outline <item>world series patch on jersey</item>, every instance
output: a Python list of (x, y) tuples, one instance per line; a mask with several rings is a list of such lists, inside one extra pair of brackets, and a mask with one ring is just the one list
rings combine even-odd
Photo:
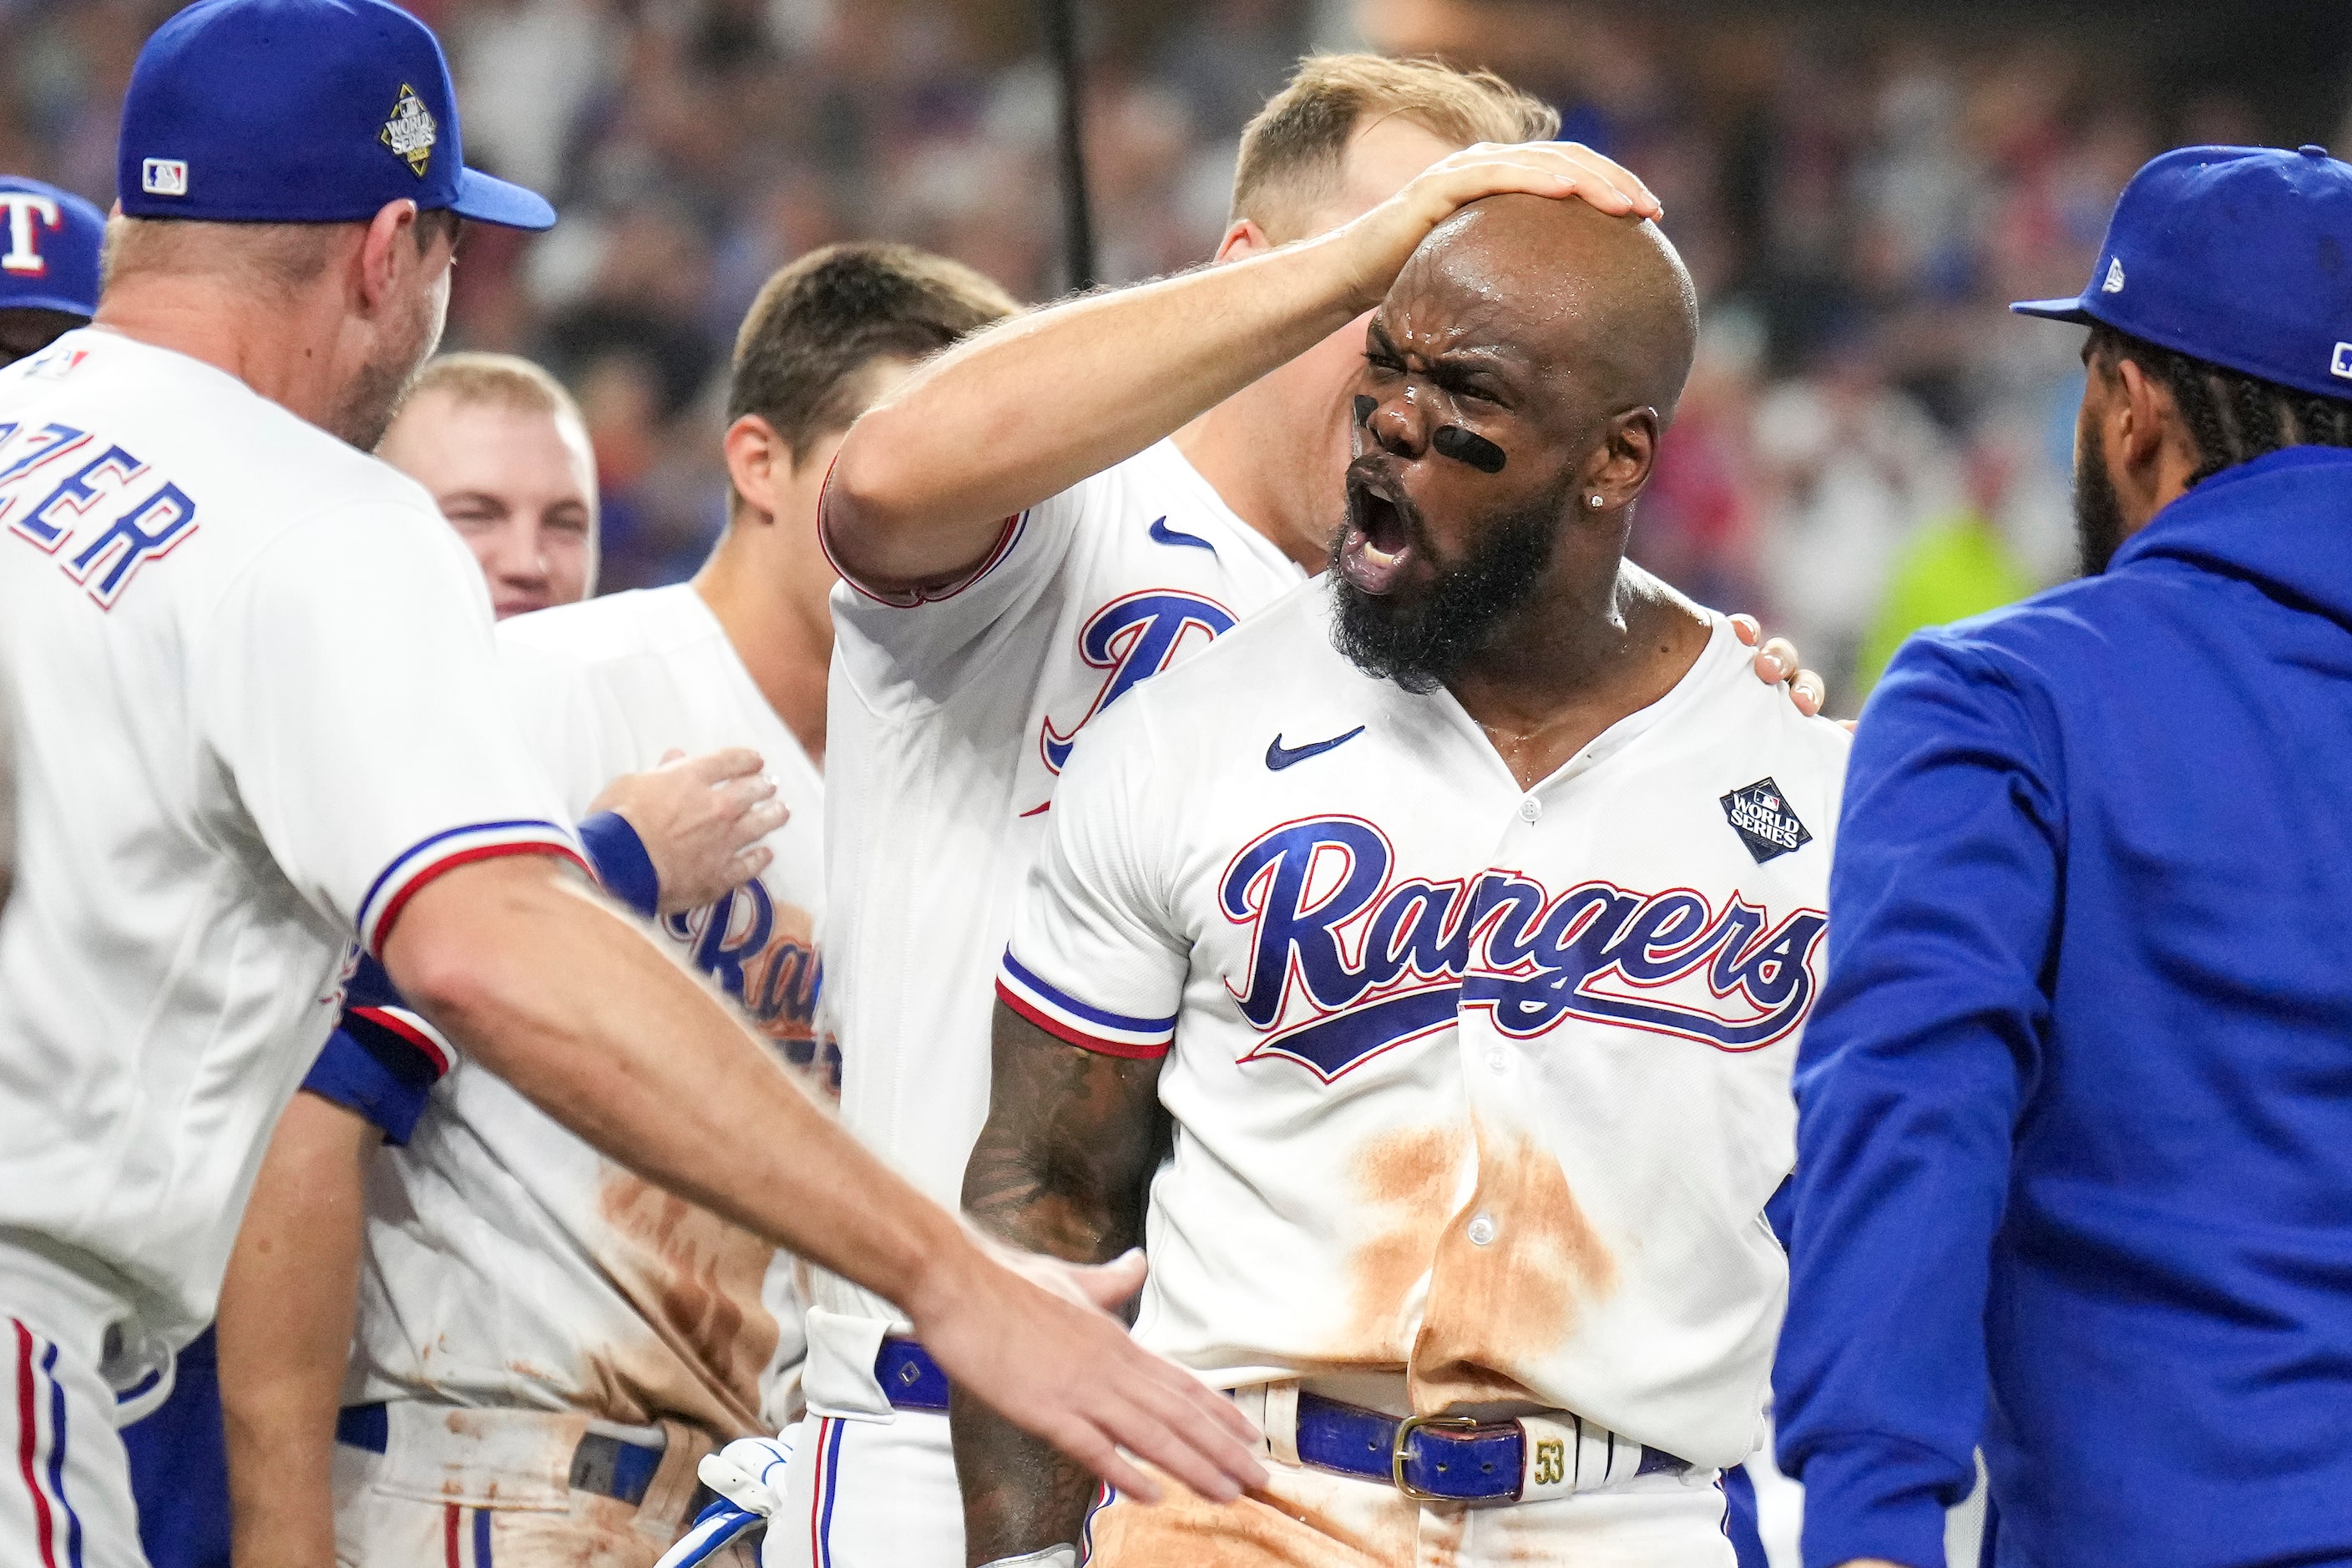
[(1759, 681), (1727, 622), (1669, 694), (1610, 728), (1550, 777), (1525, 791), (1450, 693), (1415, 694), (1362, 675), (1331, 647), (1328, 593), (1308, 585), (1098, 722), (1066, 773), (999, 974), (999, 995), (1031, 1022), (1086, 1049), (1166, 1061), (1159, 1087), (1177, 1139), (1151, 1189), (1139, 1339), (1224, 1386), (1359, 1370), (1405, 1370), (1412, 1408), (1423, 1414), (1536, 1401), (1706, 1467), (1737, 1464), (1755, 1448), (1787, 1268), (1762, 1210), (1793, 1163), (1792, 1061), (1824, 965), (1825, 888), (1847, 737)]

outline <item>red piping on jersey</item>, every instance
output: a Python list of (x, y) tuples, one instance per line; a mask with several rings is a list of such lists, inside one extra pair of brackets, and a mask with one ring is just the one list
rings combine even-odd
[(433, 1062), (437, 1076), (446, 1076), (450, 1065), (446, 1052), (428, 1034), (406, 1022), (398, 1013), (390, 1009), (362, 1006), (349, 1009), (355, 1016), (363, 1018), (400, 1037)]
[(55, 1568), (50, 1506), (37, 1479), (36, 1461), (37, 1449), (37, 1405), (34, 1383), (33, 1337), (21, 1321), (13, 1322), (16, 1337), (17, 1412), (20, 1425), (19, 1455), (21, 1475), (34, 1502), (39, 1553), (44, 1568)]
[(954, 597), (978, 582), (997, 565), (1009, 552), (1027, 512), (1016, 513), (1004, 519), (999, 534), (988, 555), (969, 574), (943, 588), (919, 587), (889, 594), (878, 592), (863, 584), (835, 555), (829, 540), (829, 504), (831, 479), (838, 459), (837, 450), (821, 488), (816, 534), (824, 558), (840, 578), (863, 597), (890, 608), (909, 609)]
[(1018, 1015), (1064, 1042), (1089, 1051), (1133, 1060), (1156, 1060), (1166, 1057), (1171, 1046), (1166, 1043), (1150, 1046), (1111, 1041), (1085, 1032), (1042, 1011), (1014, 993), (1001, 977), (994, 983), (997, 997)]
[(517, 855), (544, 855), (566, 860), (595, 882), (594, 871), (576, 850), (557, 843), (537, 840), (478, 846), (461, 850), (431, 863), (412, 877), (390, 900), (376, 923), (372, 954), (381, 962), (384, 944), (407, 901), (425, 885), (450, 870), (470, 862)]

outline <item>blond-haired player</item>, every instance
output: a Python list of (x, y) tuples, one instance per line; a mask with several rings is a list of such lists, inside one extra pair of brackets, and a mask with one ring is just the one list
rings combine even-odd
[(599, 557), (598, 505), (594, 461), (581, 412), (568, 392), (543, 368), (516, 355), (457, 352), (429, 361), (405, 395), (377, 456), (425, 484), (441, 513), (467, 543), (484, 574), (499, 619), (589, 598), (596, 581)]

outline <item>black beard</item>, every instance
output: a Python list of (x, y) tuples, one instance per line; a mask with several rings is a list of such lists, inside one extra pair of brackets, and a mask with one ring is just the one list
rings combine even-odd
[(2118, 498), (2103, 463), (2095, 451), (2086, 451), (2075, 466), (2073, 488), (2073, 501), (2081, 576), (2101, 575), (2126, 538)]
[[(1408, 594), (1370, 595), (1354, 587), (1340, 566), (1341, 538), (1334, 542), (1329, 576), (1338, 612), (1332, 633), (1335, 647), (1364, 673), (1421, 694), (1433, 691), (1493, 645), (1507, 619), (1530, 602), (1557, 550), (1561, 527), (1557, 501), (1548, 500), (1493, 522), (1473, 553)], [(1410, 520), (1412, 549), (1423, 560), (1433, 559), (1417, 519)]]

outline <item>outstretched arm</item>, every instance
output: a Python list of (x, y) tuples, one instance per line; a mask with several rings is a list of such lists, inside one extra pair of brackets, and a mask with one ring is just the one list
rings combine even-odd
[[(990, 1116), (967, 1168), (962, 1195), (967, 1211), (988, 1233), (1014, 1245), (1078, 1262), (1103, 1263), (1141, 1244), (1148, 1182), (1161, 1147), (1167, 1120), (1156, 1099), (1160, 1060), (1123, 1058), (1068, 1045), (997, 1003)], [(964, 1499), (968, 1563), (984, 1563), (1076, 1540), (1095, 1483), (1087, 1472), (960, 1391), (952, 1397), (951, 1422), (957, 1468)]]
[(383, 961), (400, 992), (473, 1057), (594, 1146), (657, 1184), (900, 1305), (952, 1380), (1114, 1485), (1156, 1500), (1160, 1489), (1120, 1447), (1212, 1497), (1229, 1499), (1263, 1478), (1239, 1413), (1183, 1372), (1135, 1346), (1107, 1310), (1140, 1287), (1140, 1260), (1094, 1271), (987, 1247), (830, 1120), (710, 992), (549, 858), (525, 854), (458, 865), (415, 891), (383, 945)]
[(1144, 448), (1376, 305), (1423, 237), (1463, 205), (1510, 191), (1586, 201), (1610, 215), (1658, 216), (1656, 200), (1629, 173), (1576, 143), (1472, 147), (1438, 163), (1388, 201), (1337, 231), (1264, 255), (1115, 292), (1087, 296), (1006, 323), (946, 353), (855, 425), (835, 458), (820, 523), (836, 563), (869, 589), (908, 590), (938, 585), (977, 567), (994, 545), (1004, 520)]

